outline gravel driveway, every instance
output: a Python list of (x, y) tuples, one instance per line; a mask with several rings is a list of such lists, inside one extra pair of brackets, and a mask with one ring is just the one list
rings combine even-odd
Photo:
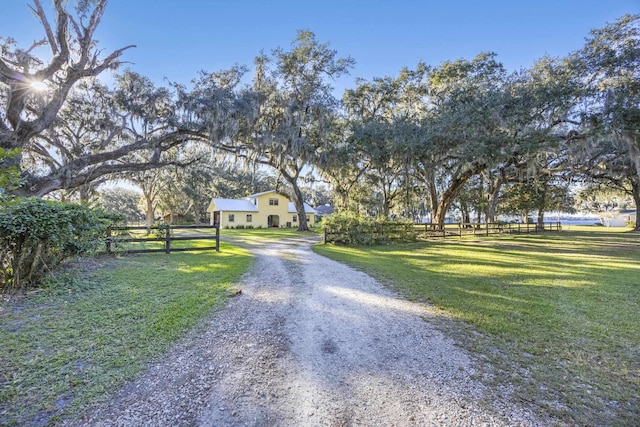
[(474, 403), (491, 393), (472, 377), (476, 371), (468, 355), (434, 327), (429, 320), (435, 315), (427, 306), (403, 300), (365, 274), (312, 252), (310, 248), (314, 238), (299, 238), (272, 244), (253, 244), (252, 251), (256, 257), (254, 268), (239, 285), (243, 291), (224, 309), (212, 316), (203, 328), (192, 334), (137, 380), (124, 387), (112, 401), (74, 424), (96, 426), (244, 426), (490, 426), (539, 425), (528, 411), (497, 403), (493, 409)]

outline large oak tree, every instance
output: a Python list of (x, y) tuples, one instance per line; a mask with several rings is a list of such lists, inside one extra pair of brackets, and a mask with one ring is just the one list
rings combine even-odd
[[(56, 16), (53, 27), (39, 0), (34, 0), (33, 12), (43, 26), (45, 38), (27, 49), (20, 49), (12, 38), (3, 40), (0, 52), (0, 147), (14, 156), (4, 156), (0, 165), (5, 170), (19, 169), (23, 185), (13, 192), (19, 195), (43, 196), (57, 190), (68, 190), (86, 186), (95, 181), (130, 171), (142, 171), (171, 164), (164, 153), (192, 139), (204, 138), (202, 132), (181, 121), (181, 105), (169, 90), (155, 87), (149, 80), (135, 73), (126, 72), (119, 77), (117, 89), (108, 89), (94, 79), (105, 71), (115, 69), (124, 63), (119, 59), (128, 46), (103, 56), (93, 35), (101, 21), (107, 2), (77, 2), (73, 11), (64, 0), (55, 0), (53, 4)], [(36, 47), (49, 46), (51, 58), (48, 62), (36, 56)]]
[(238, 135), (219, 147), (237, 155), (249, 159), (253, 162), (273, 168), (285, 185), (277, 189), (293, 199), (298, 214), (300, 231), (308, 230), (304, 205), (304, 196), (299, 181), (304, 171), (319, 163), (334, 127), (338, 103), (332, 93), (331, 80), (339, 77), (348, 71), (354, 62), (349, 58), (338, 58), (336, 51), (317, 41), (314, 34), (309, 31), (299, 31), (289, 51), (281, 48), (273, 50), (271, 56), (263, 54), (255, 59), (256, 68), (252, 89), (257, 105), (255, 120), (247, 120)]

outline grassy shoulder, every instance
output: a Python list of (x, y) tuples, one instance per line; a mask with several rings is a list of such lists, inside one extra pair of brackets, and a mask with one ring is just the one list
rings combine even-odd
[(107, 398), (128, 380), (134, 377), (154, 358), (160, 355), (189, 329), (197, 325), (211, 312), (223, 306), (234, 291), (233, 285), (249, 267), (252, 259), (248, 251), (222, 243), (222, 252), (204, 252), (132, 255), (117, 259), (103, 258), (96, 260), (94, 266), (59, 275), (40, 291), (18, 298), (5, 298), (0, 301), (0, 339), (3, 349), (0, 355), (0, 425), (50, 425), (76, 413), (84, 406)]
[(640, 327), (640, 255), (638, 234), (609, 232), (605, 228), (586, 231), (575, 230), (535, 235), (474, 239), (454, 239), (402, 245), (359, 248), (315, 245), (316, 251), (370, 273), (409, 298), (431, 303), (447, 317), (473, 325), (473, 330), (456, 322), (445, 322), (467, 348), (496, 367), (492, 373), (495, 390), (505, 390), (505, 398), (531, 402), (543, 412), (577, 425), (636, 425), (640, 419)]

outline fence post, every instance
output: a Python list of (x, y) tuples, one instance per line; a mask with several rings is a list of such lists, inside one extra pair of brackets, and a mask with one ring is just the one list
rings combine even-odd
[(171, 233), (171, 229), (169, 224), (168, 224), (164, 227), (166, 227), (165, 247), (165, 253), (168, 254), (170, 253), (171, 239), (170, 235)]
[(220, 252), (220, 226), (219, 221), (218, 224), (216, 226), (216, 251), (219, 252)]
[(490, 235), (489, 234), (489, 223), (487, 222), (485, 223), (486, 227), (485, 225), (486, 231), (486, 236)]

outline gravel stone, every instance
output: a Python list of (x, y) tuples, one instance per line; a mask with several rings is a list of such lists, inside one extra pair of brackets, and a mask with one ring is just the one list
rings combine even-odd
[(192, 333), (136, 380), (125, 386), (108, 404), (93, 408), (80, 419), (66, 424), (82, 426), (352, 426), (544, 426), (530, 411), (496, 399), (492, 407), (477, 403), (493, 393), (478, 380), (472, 358), (430, 322), (437, 314), (429, 306), (404, 300), (363, 273), (314, 253), (310, 247), (316, 238), (305, 237), (265, 244), (255, 243), (250, 246), (256, 258), (253, 270), (237, 285), (243, 290), (224, 309), (212, 315), (203, 327)]

